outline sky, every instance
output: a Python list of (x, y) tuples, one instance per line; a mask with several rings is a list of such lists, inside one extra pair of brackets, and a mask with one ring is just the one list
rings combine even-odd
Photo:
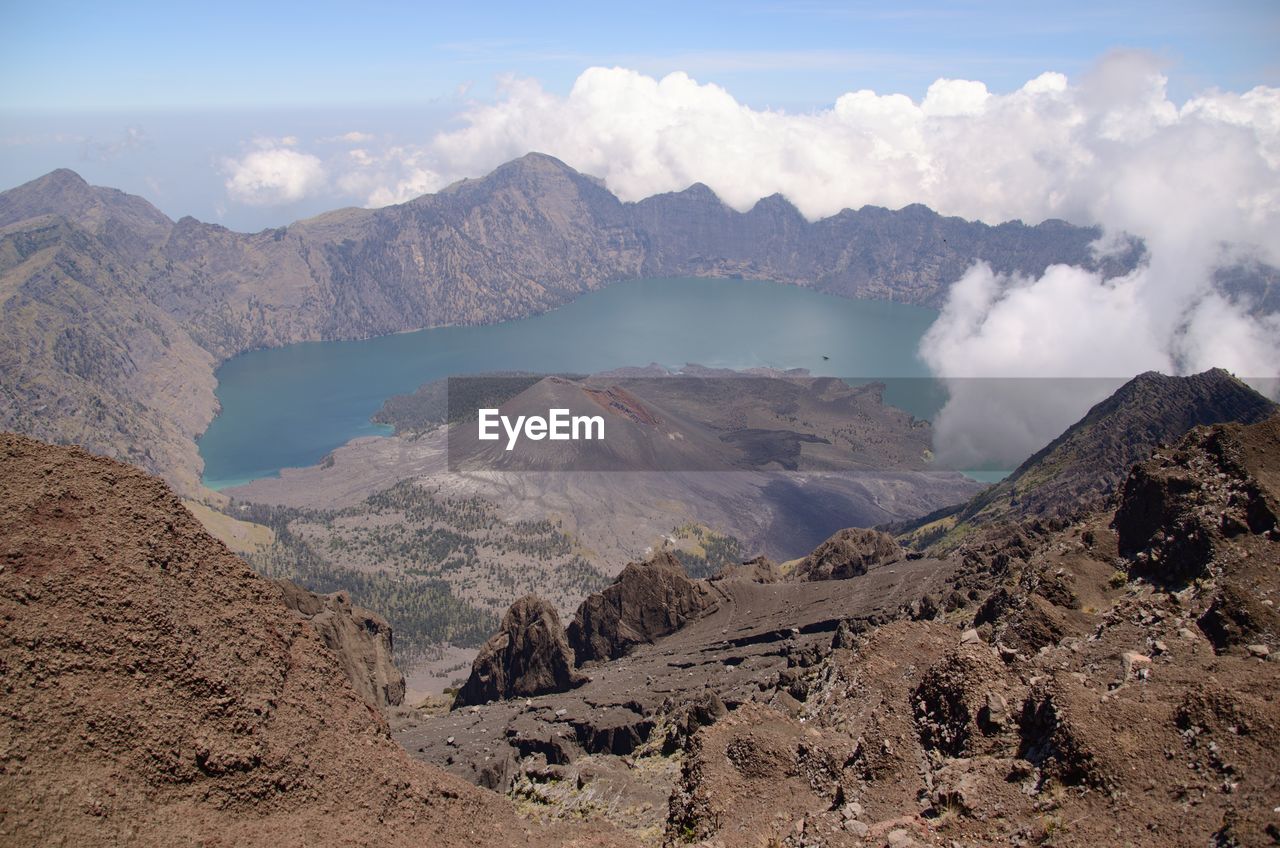
[[(1177, 101), (1212, 87), (1235, 91), (1280, 83), (1280, 5), (1273, 2), (885, 3), (782, 2), (599, 4), (285, 3), (5, 3), (0, 4), (0, 186), (13, 186), (56, 167), (72, 167), (88, 179), (145, 195), (173, 217), (190, 214), (243, 230), (274, 226), (339, 205), (366, 205), (376, 190), (326, 191), (253, 202), (228, 187), (228, 160), (243, 158), (265, 139), (297, 139), (324, 159), (324, 142), (353, 132), (377, 137), (379, 148), (424, 144), (437, 133), (457, 126), (465, 111), (501, 98), (510, 79), (536, 81), (549, 94), (565, 96), (588, 67), (625, 68), (659, 79), (677, 71), (725, 89), (744, 107), (802, 114), (828, 109), (844, 93), (865, 89), (920, 100), (938, 78), (981, 80), (993, 93), (1011, 92), (1047, 70), (1077, 78), (1112, 49), (1146, 50), (1167, 66), (1169, 94)], [(392, 182), (383, 196), (403, 197)]]
[[(0, 186), (13, 186), (60, 166), (74, 168), (90, 181), (141, 194), (166, 211), (253, 232), (341, 206), (377, 207), (409, 200), (532, 151), (555, 155), (629, 201), (703, 182), (738, 211), (780, 192), (811, 220), (870, 204), (896, 209), (912, 203), (986, 223), (1056, 219), (1100, 227), (1099, 255), (1136, 236), (1147, 246), (1147, 260), (1130, 274), (1110, 280), (1085, 267), (1053, 266), (1038, 278), (1007, 277), (977, 263), (955, 282), (918, 355), (939, 377), (1115, 377), (1151, 369), (1186, 374), (1217, 366), (1250, 378), (1280, 375), (1280, 314), (1262, 314), (1251, 295), (1223, 291), (1213, 280), (1221, 267), (1280, 266), (1280, 2), (1219, 2), (1024, 2), (519, 4), (245, 3), (23, 4), (0, 0)], [(1025, 423), (958, 389), (936, 428), (960, 448), (979, 431), (991, 446), (1018, 440), (991, 422)], [(1094, 399), (1080, 398), (1029, 442), (1055, 434)]]
[(917, 96), (938, 76), (984, 80), (993, 90), (1011, 90), (1047, 68), (1072, 75), (1112, 47), (1141, 48), (1165, 55), (1195, 89), (1210, 84), (1231, 88), (1278, 81), (1280, 21), (1275, 2), (1083, 2), (1063, 4), (1028, 2), (716, 2), (443, 4), (435, 3), (70, 3), (51, 0), (36, 4), (7, 3), (1, 108), (11, 111), (336, 107), (363, 105), (419, 105), (455, 97), (461, 88), (489, 94), (498, 75), (510, 73), (537, 78), (550, 90), (564, 91), (585, 67), (618, 65), (660, 77), (674, 70), (723, 85), (753, 107), (811, 108), (826, 105), (851, 87)]

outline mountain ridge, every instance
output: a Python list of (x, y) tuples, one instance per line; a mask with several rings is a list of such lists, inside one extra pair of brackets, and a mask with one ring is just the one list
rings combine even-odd
[[(307, 341), (353, 339), (436, 326), (511, 320), (545, 311), (614, 281), (645, 276), (709, 276), (769, 279), (840, 295), (938, 306), (950, 285), (975, 261), (987, 261), (1000, 272), (1035, 274), (1058, 262), (1090, 266), (1097, 230), (1060, 224), (991, 226), (940, 216), (918, 205), (896, 212), (866, 207), (809, 223), (785, 197), (762, 198), (749, 212), (734, 211), (703, 185), (626, 204), (599, 182), (544, 154), (529, 154), (490, 173), (399, 205), (373, 210), (343, 209), (257, 233), (239, 233), (189, 217), (173, 222), (141, 198), (89, 185), (72, 171), (58, 170), (0, 195), (0, 380), (0, 426), (138, 461), (188, 494), (199, 494), (201, 462), (193, 444), (217, 411), (212, 372), (218, 363), (247, 350)], [(83, 362), (121, 346), (126, 333), (132, 377), (95, 402), (92, 387), (53, 353), (60, 341)], [(60, 297), (50, 278), (97, 293), (94, 323), (80, 328), (81, 311)], [(63, 252), (38, 267), (22, 265), (39, 239)], [(28, 414), (53, 398), (63, 404), (72, 425)], [(50, 213), (66, 223), (50, 229)]]
[(1070, 520), (1075, 514), (1100, 508), (1118, 491), (1133, 464), (1142, 461), (1159, 445), (1179, 439), (1193, 427), (1228, 422), (1256, 424), (1276, 414), (1280, 407), (1223, 369), (1215, 368), (1190, 376), (1170, 376), (1151, 371), (1137, 375), (1097, 404), (1050, 443), (1023, 462), (1013, 473), (963, 504), (890, 528), (915, 546), (953, 547), (974, 529), (1010, 518), (1049, 521)]

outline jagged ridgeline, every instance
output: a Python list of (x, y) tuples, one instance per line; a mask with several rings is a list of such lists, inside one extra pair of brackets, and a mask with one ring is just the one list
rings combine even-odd
[(949, 549), (959, 544), (977, 528), (1007, 521), (1034, 519), (1060, 523), (1082, 513), (1097, 509), (1119, 490), (1132, 465), (1145, 459), (1158, 445), (1176, 440), (1195, 426), (1224, 422), (1257, 423), (1275, 414), (1279, 406), (1224, 370), (1212, 369), (1197, 375), (1176, 377), (1150, 372), (1138, 376), (1089, 410), (1083, 418), (1017, 468), (1010, 476), (964, 503), (909, 521), (885, 526), (914, 548)]
[[(62, 169), (0, 195), (0, 426), (57, 442), (76, 442), (160, 474), (187, 495), (197, 491), (201, 462), (194, 441), (216, 413), (213, 372), (218, 363), (240, 352), (308, 340), (351, 339), (448, 324), (494, 322), (534, 315), (615, 280), (662, 276), (741, 276), (798, 284), (835, 294), (939, 306), (949, 285), (978, 259), (1001, 271), (1037, 275), (1053, 262), (1094, 267), (1090, 245), (1100, 232), (1051, 220), (1033, 227), (1016, 222), (993, 226), (940, 216), (917, 204), (895, 212), (870, 206), (809, 223), (781, 196), (766, 198), (745, 214), (729, 209), (705, 185), (624, 204), (598, 182), (549, 157), (532, 153), (489, 174), (400, 205), (375, 210), (346, 209), (260, 233), (242, 234), (187, 218), (173, 222), (141, 198), (87, 184), (74, 173)], [(1137, 244), (1104, 270), (1118, 272), (1134, 265), (1142, 250)]]

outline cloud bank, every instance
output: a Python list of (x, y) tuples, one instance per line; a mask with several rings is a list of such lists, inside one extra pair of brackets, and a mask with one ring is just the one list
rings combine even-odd
[[(978, 81), (939, 79), (918, 102), (904, 95), (851, 90), (823, 112), (795, 114), (749, 108), (724, 89), (677, 72), (659, 79), (621, 68), (592, 68), (581, 74), (567, 96), (552, 95), (532, 80), (507, 79), (497, 102), (476, 105), (462, 116), (462, 127), (419, 144), (374, 150), (364, 137), (352, 137), (353, 148), (326, 160), (283, 147), (248, 153), (227, 179), (230, 193), (247, 202), (274, 202), (326, 190), (373, 206), (402, 201), (463, 176), (477, 176), (532, 149), (555, 155), (579, 170), (598, 176), (625, 201), (705, 182), (735, 209), (746, 210), (760, 198), (780, 191), (811, 219), (870, 204), (895, 208), (921, 202), (942, 213), (991, 222), (1056, 218), (1104, 227), (1100, 251), (1125, 232), (1145, 240), (1149, 261), (1126, 277), (1108, 280), (1081, 268), (1052, 267), (1039, 279), (1006, 278), (977, 265), (956, 283), (941, 316), (921, 345), (921, 357), (934, 373), (946, 377), (1128, 376), (1149, 369), (1182, 374), (1220, 365), (1244, 376), (1268, 377), (1280, 372), (1280, 318), (1258, 314), (1250, 302), (1221, 293), (1211, 282), (1215, 268), (1244, 261), (1280, 266), (1280, 89), (1258, 87), (1243, 93), (1209, 90), (1180, 104), (1170, 100), (1161, 66), (1151, 56), (1121, 53), (1109, 56), (1078, 82), (1048, 71), (1010, 93), (994, 94)], [(1020, 444), (1071, 423), (1089, 397), (1065, 404), (1059, 420), (1037, 426)], [(954, 403), (938, 422), (941, 441), (971, 424)]]
[(264, 140), (258, 142), (259, 148), (238, 159), (224, 160), (223, 169), (227, 176), (225, 186), (231, 198), (241, 203), (260, 206), (292, 203), (322, 191), (326, 185), (328, 177), (321, 159), (314, 155), (293, 150), (298, 141), (291, 136), (274, 141)]

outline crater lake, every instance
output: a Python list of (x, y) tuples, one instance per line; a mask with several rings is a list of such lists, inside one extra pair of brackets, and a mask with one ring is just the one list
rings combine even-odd
[[(206, 485), (217, 490), (277, 474), (281, 468), (314, 465), (330, 451), (355, 437), (390, 433), (390, 428), (369, 421), (387, 398), (440, 378), (497, 371), (564, 372), (586, 373), (653, 363), (675, 369), (690, 363), (719, 368), (804, 368), (817, 375), (859, 380), (928, 377), (916, 354), (919, 341), (938, 313), (918, 306), (836, 297), (796, 286), (740, 279), (667, 278), (618, 282), (541, 315), (497, 324), (441, 327), (362, 340), (301, 343), (245, 353), (227, 361), (217, 370), (219, 413), (199, 442)], [(889, 385), (885, 399), (920, 417), (931, 417), (943, 396), (920, 388), (926, 381), (907, 380)]]

